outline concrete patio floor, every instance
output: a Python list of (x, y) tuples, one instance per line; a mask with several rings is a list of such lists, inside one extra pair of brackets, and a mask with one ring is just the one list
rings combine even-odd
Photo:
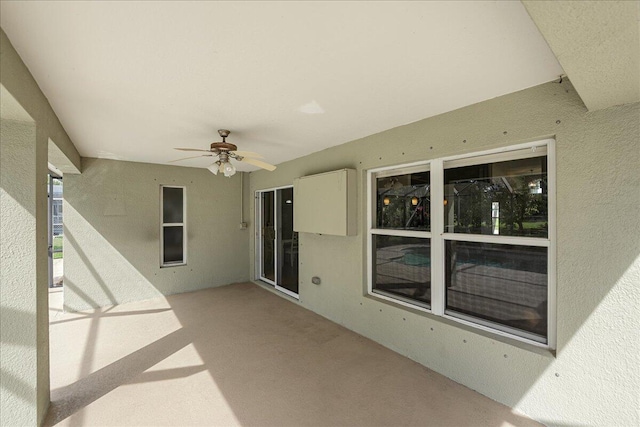
[(372, 426), (533, 426), (537, 423), (384, 347), (250, 283), (244, 283), (79, 313), (62, 313), (62, 289), (52, 289), (50, 293), (51, 406), (45, 425), (141, 425)]

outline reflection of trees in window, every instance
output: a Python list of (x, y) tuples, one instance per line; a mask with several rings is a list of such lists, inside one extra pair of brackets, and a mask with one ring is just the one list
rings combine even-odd
[[(453, 217), (447, 216), (449, 225), (453, 225), (453, 231), (461, 233), (515, 235), (520, 236), (547, 236), (547, 222), (548, 214), (547, 173), (539, 166), (540, 158), (546, 163), (546, 157), (465, 167), (447, 170), (444, 175), (448, 194), (453, 196), (453, 203), (448, 207), (453, 210)], [(519, 173), (518, 169), (522, 169), (524, 161), (529, 173)], [(491, 171), (506, 172), (506, 174), (492, 174)], [(532, 160), (537, 167), (531, 166)]]
[(377, 227), (388, 229), (408, 229), (429, 230), (430, 218), (430, 198), (429, 171), (377, 179)]
[[(375, 198), (369, 212), (372, 226), (369, 233), (370, 293), (384, 299), (396, 300), (418, 308), (430, 308), (433, 315), (446, 317), (477, 325), (529, 341), (553, 347), (555, 343), (551, 313), (555, 311), (553, 280), (549, 272), (553, 265), (554, 246), (549, 231), (548, 198), (554, 194), (548, 190), (548, 149), (552, 142), (546, 141), (535, 145), (435, 160), (428, 165), (381, 168), (368, 173), (370, 196)], [(442, 185), (444, 199), (432, 200), (426, 167)], [(445, 221), (437, 221), (432, 234), (429, 226), (431, 212)], [(433, 211), (419, 209), (431, 205)], [(424, 180), (417, 179), (424, 173)]]

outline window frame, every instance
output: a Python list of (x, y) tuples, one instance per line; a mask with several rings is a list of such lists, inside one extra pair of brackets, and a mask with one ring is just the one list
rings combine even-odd
[[(160, 201), (159, 205), (160, 225), (160, 268), (174, 267), (187, 265), (187, 195), (186, 186), (166, 185), (160, 184)], [(182, 261), (172, 262), (164, 262), (164, 227), (177, 227), (179, 226), (183, 227), (183, 254)], [(178, 188), (182, 189), (183, 201), (183, 211), (182, 222), (178, 223), (164, 223), (164, 188)]]
[[(433, 213), (431, 215), (429, 227), (429, 231), (421, 230), (407, 230), (387, 228), (374, 228), (377, 221), (377, 192), (376, 179), (381, 178), (429, 171), (431, 177), (430, 184), (430, 192), (433, 188), (433, 176), (431, 172), (429, 161), (421, 161), (395, 166), (390, 166), (368, 170), (367, 173), (367, 180), (368, 184), (367, 201), (368, 210), (367, 219), (367, 264), (368, 268), (367, 293), (381, 299), (394, 302), (407, 307), (430, 313), (433, 302), (429, 304), (416, 301), (411, 303), (409, 298), (404, 298), (397, 296), (392, 296), (388, 293), (379, 291), (376, 292), (373, 288), (373, 235), (379, 235), (420, 238), (423, 239), (429, 239), (432, 248)], [(433, 193), (431, 193), (431, 207), (433, 206)], [(433, 286), (431, 286), (432, 291), (431, 299), (433, 300)], [(432, 274), (431, 279), (433, 282), (433, 268), (431, 268)], [(433, 255), (433, 249), (432, 249), (431, 258)]]
[[(369, 169), (366, 176), (367, 181), (367, 255), (367, 295), (468, 326), (536, 346), (552, 350), (556, 348), (556, 168), (555, 139), (550, 138), (521, 144), (409, 163)], [(452, 314), (446, 310), (445, 257), (445, 246), (447, 241), (461, 241), (543, 247), (547, 247), (547, 331), (546, 342), (541, 342), (525, 331), (510, 334), (508, 325), (501, 328), (490, 326), (491, 322), (484, 322), (480, 319), (458, 313)], [(547, 155), (547, 171), (548, 191), (547, 202), (548, 216), (547, 220), (548, 228), (547, 237), (529, 237), (454, 233), (445, 231), (444, 204), (444, 171), (448, 168), (541, 156)], [(377, 292), (373, 289), (374, 265), (373, 240), (375, 235), (384, 235), (429, 238), (431, 247), (431, 303), (429, 307), (384, 293)], [(415, 172), (417, 167), (430, 171), (431, 222), (429, 232), (424, 231), (381, 229), (376, 228), (377, 187), (376, 182), (377, 178)], [(546, 147), (546, 153), (529, 155), (521, 150), (530, 150), (534, 152), (539, 147)], [(520, 151), (522, 156), (515, 152)]]

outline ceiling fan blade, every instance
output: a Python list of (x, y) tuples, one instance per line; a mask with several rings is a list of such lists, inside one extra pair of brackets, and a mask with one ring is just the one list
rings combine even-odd
[(260, 154), (255, 152), (247, 151), (232, 151), (237, 155), (243, 157), (261, 158), (265, 157)]
[(210, 150), (199, 149), (187, 148), (174, 148), (175, 150), (184, 151), (191, 151), (206, 152), (210, 152)]
[(210, 157), (213, 155), (197, 155), (199, 156), (194, 156), (183, 158), (172, 160), (167, 163), (179, 162), (177, 161), (179, 161), (196, 158), (205, 157)]
[(267, 163), (262, 161), (246, 157), (241, 160), (241, 161), (261, 168), (270, 171), (276, 170), (276, 166)]

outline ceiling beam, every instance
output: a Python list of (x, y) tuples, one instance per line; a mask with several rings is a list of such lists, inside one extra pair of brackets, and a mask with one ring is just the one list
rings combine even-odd
[(640, 1), (554, 1), (522, 0), (524, 6), (546, 40), (588, 109), (592, 111), (640, 101)]

